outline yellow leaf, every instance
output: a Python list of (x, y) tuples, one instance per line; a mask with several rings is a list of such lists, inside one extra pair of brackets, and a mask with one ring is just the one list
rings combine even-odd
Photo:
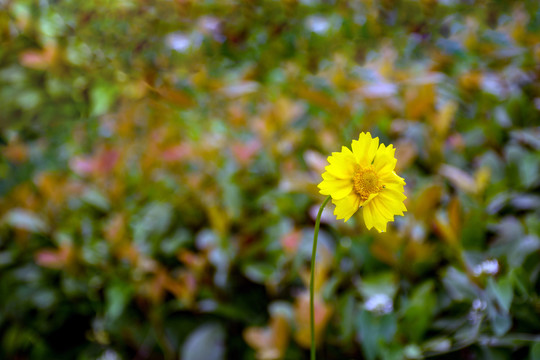
[(461, 231), (461, 213), (460, 202), (458, 198), (459, 197), (454, 196), (450, 201), (448, 207), (448, 212), (449, 224), (451, 228), (455, 234), (459, 234)]
[(432, 113), (435, 105), (435, 84), (431, 83), (424, 84), (408, 87), (405, 94), (405, 114), (408, 119), (419, 119)]
[(444, 240), (449, 244), (454, 246), (458, 243), (458, 239), (455, 231), (451, 226), (448, 220), (439, 212), (435, 217), (434, 221), (436, 228), (436, 230), (442, 238)]
[(486, 187), (489, 183), (491, 176), (491, 170), (489, 167), (485, 166), (477, 170), (474, 176), (476, 188), (479, 193), (483, 192)]
[(457, 110), (457, 103), (453, 101), (447, 101), (443, 106), (434, 118), (432, 124), (434, 128), (438, 135), (442, 136), (446, 135), (450, 127), (452, 121)]
[(476, 183), (473, 177), (466, 172), (456, 167), (449, 165), (441, 165), (440, 171), (439, 169), (440, 174), (447, 178), (455, 187), (469, 193), (476, 193), (477, 189)]
[(191, 107), (196, 104), (194, 100), (190, 95), (183, 91), (175, 89), (164, 87), (160, 87), (162, 88), (152, 89), (167, 101), (175, 105), (183, 108), (187, 108)]
[(290, 329), (287, 318), (282, 313), (276, 312), (270, 316), (271, 317), (269, 325), (265, 327), (250, 327), (245, 330), (243, 335), (246, 342), (257, 351), (257, 359), (264, 360), (277, 360), (282, 359), (288, 346)]
[(418, 154), (418, 149), (415, 143), (411, 141), (407, 140), (401, 140), (396, 143), (396, 147), (397, 151), (396, 150), (395, 156), (397, 160), (396, 167), (395, 171), (399, 173), (403, 170), (409, 167), (416, 158)]
[[(310, 319), (309, 292), (306, 291), (298, 296), (295, 301), (294, 308), (294, 316), (296, 323), (295, 339), (299, 345), (305, 348), (309, 348), (311, 343)], [(315, 342), (317, 346), (321, 346), (321, 338), (333, 310), (329, 304), (324, 303), (320, 296), (316, 295), (314, 301)]]
[(442, 188), (439, 184), (435, 184), (427, 187), (423, 189), (423, 190), (416, 198), (415, 204), (411, 210), (415, 216), (418, 220), (426, 218), (430, 218), (433, 214), (433, 212), (440, 200), (442, 193)]

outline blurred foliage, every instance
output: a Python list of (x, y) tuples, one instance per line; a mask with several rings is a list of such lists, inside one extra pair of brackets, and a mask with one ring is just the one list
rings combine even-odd
[(361, 1), (284, 0), (280, 1), (2, 0), (0, 12), (0, 359), (307, 359), (309, 343), (308, 280), (314, 217), (323, 198), (316, 189), (328, 155), (366, 130), (397, 147), (398, 173), (406, 179), (407, 211), (383, 235), (365, 229), (358, 213), (346, 224), (333, 218), (331, 205), (323, 215), (316, 279), (316, 332), (321, 359), (540, 359), (540, 126), (540, 4), (536, 1), (441, 0)]

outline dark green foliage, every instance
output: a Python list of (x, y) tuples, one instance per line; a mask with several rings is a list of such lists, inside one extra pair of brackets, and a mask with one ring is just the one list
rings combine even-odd
[(324, 197), (316, 191), (328, 156), (366, 130), (397, 149), (397, 172), (406, 179), (407, 214), (397, 218), (384, 235), (365, 229), (360, 211), (346, 224), (334, 219), (332, 204), (323, 216), (317, 260), (319, 359), (540, 359), (540, 86), (540, 6), (537, 1), (470, 1), (438, 0), (324, 1), (312, 0), (254, 1), (16, 0), (0, 2), (0, 359), (300, 359), (308, 357), (307, 282), (315, 213)]

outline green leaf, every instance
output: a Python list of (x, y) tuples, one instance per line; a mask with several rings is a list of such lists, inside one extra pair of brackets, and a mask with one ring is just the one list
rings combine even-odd
[(449, 297), (455, 300), (460, 301), (467, 299), (472, 301), (477, 295), (473, 284), (469, 280), (467, 276), (462, 272), (453, 267), (449, 267), (445, 273), (442, 280), (445, 287), (447, 291)]
[(341, 340), (347, 343), (351, 341), (354, 334), (354, 320), (355, 304), (354, 295), (350, 292), (344, 296), (340, 298), (340, 305), (338, 309), (340, 313), (341, 320), (340, 323), (340, 328)]
[(222, 327), (218, 324), (204, 324), (191, 333), (182, 346), (180, 358), (184, 360), (199, 360), (203, 359), (208, 360), (224, 360), (225, 348), (224, 344), (225, 340), (225, 333)]
[(429, 340), (424, 343), (422, 347), (424, 351), (431, 352), (440, 353), (444, 353), (450, 350), (452, 345), (452, 343), (449, 338), (443, 337), (437, 337)]
[(361, 310), (356, 320), (357, 330), (360, 336), (359, 340), (365, 357), (369, 360), (374, 360), (377, 356), (381, 356), (383, 350), (386, 346), (393, 338), (397, 330), (397, 320), (394, 313), (386, 314), (380, 316), (366, 310)]
[(381, 354), (381, 358), (384, 360), (403, 360), (404, 358), (404, 349), (399, 345), (394, 343), (394, 344), (389, 345), (382, 347)]
[(49, 228), (45, 221), (41, 219), (38, 215), (28, 210), (24, 209), (13, 209), (6, 214), (1, 221), (14, 228), (15, 228), (37, 233), (47, 232)]
[(529, 357), (530, 360), (540, 360), (540, 342), (535, 342), (531, 347)]
[(386, 295), (391, 299), (393, 299), (397, 291), (397, 281), (396, 274), (392, 272), (384, 272), (364, 277), (359, 284), (359, 290), (362, 295), (366, 300), (373, 296), (382, 294)]
[(266, 263), (251, 263), (244, 266), (243, 271), (246, 277), (252, 281), (258, 283), (263, 283), (271, 277), (274, 273), (276, 269), (270, 264)]
[(420, 359), (423, 357), (421, 348), (418, 345), (414, 344), (408, 344), (403, 350), (403, 355), (408, 359)]
[(161, 236), (169, 229), (172, 219), (173, 208), (169, 203), (159, 202), (152, 202), (143, 208), (139, 214), (135, 218), (133, 222), (134, 232), (134, 240), (143, 252), (149, 253), (154, 251), (159, 243), (150, 241), (151, 236)]
[(494, 332), (496, 336), (501, 336), (507, 333), (510, 329), (512, 325), (512, 319), (510, 315), (506, 312), (503, 313), (499, 311), (492, 305), (489, 303), (487, 308), (490, 322)]
[(488, 292), (493, 296), (504, 311), (508, 313), (513, 297), (513, 288), (511, 278), (508, 276), (506, 276), (501, 278), (496, 282), (491, 276), (488, 280)]
[(111, 108), (112, 104), (116, 101), (118, 93), (118, 89), (114, 84), (103, 82), (104, 83), (99, 83), (92, 87), (90, 94), (90, 100), (91, 108), (90, 112), (91, 116), (99, 116), (105, 114)]
[(106, 211), (110, 209), (110, 205), (109, 201), (99, 190), (95, 189), (87, 189), (82, 195), (81, 199), (88, 204), (102, 211)]
[(497, 336), (501, 336), (508, 332), (510, 329), (512, 325), (512, 318), (507, 314), (501, 314), (497, 313), (491, 320), (492, 320), (492, 324), (494, 332)]
[(433, 317), (436, 304), (436, 297), (434, 293), (434, 286), (433, 281), (430, 280), (415, 288), (408, 301), (405, 305), (405, 309), (404, 318), (402, 323), (404, 332), (412, 342), (419, 343), (429, 326)]
[(507, 258), (508, 264), (513, 268), (517, 268), (521, 267), (525, 260), (529, 255), (533, 254), (540, 249), (540, 240), (537, 236), (533, 235), (525, 235), (515, 240), (512, 246), (508, 249)]
[(537, 183), (540, 178), (540, 159), (537, 155), (533, 154), (527, 154), (521, 158), (518, 164), (520, 179), (525, 188), (529, 188), (536, 183)]
[(185, 247), (191, 243), (192, 238), (189, 231), (185, 228), (181, 228), (175, 232), (173, 236), (163, 239), (160, 243), (160, 249), (163, 254), (170, 256), (176, 254), (179, 249)]
[(131, 299), (133, 293), (133, 289), (131, 284), (122, 282), (115, 282), (107, 287), (105, 299), (106, 301), (106, 315), (109, 321), (113, 322), (117, 320), (124, 311), (125, 308)]

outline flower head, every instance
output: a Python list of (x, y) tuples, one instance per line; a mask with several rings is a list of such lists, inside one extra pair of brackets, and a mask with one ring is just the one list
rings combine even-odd
[(343, 145), (341, 152), (334, 152), (328, 159), (329, 164), (322, 175), (323, 180), (318, 186), (322, 195), (330, 195), (336, 207), (334, 213), (338, 218), (346, 221), (362, 206), (364, 219), (367, 229), (374, 227), (380, 232), (386, 231), (387, 223), (394, 220), (394, 215), (402, 215), (407, 210), (403, 202), (406, 198), (404, 191), (405, 180), (395, 173), (394, 169), (397, 161), (394, 156), (395, 149), (391, 143), (388, 147), (380, 143), (378, 138), (372, 138), (370, 133), (360, 133), (359, 139), (352, 142), (351, 150)]

